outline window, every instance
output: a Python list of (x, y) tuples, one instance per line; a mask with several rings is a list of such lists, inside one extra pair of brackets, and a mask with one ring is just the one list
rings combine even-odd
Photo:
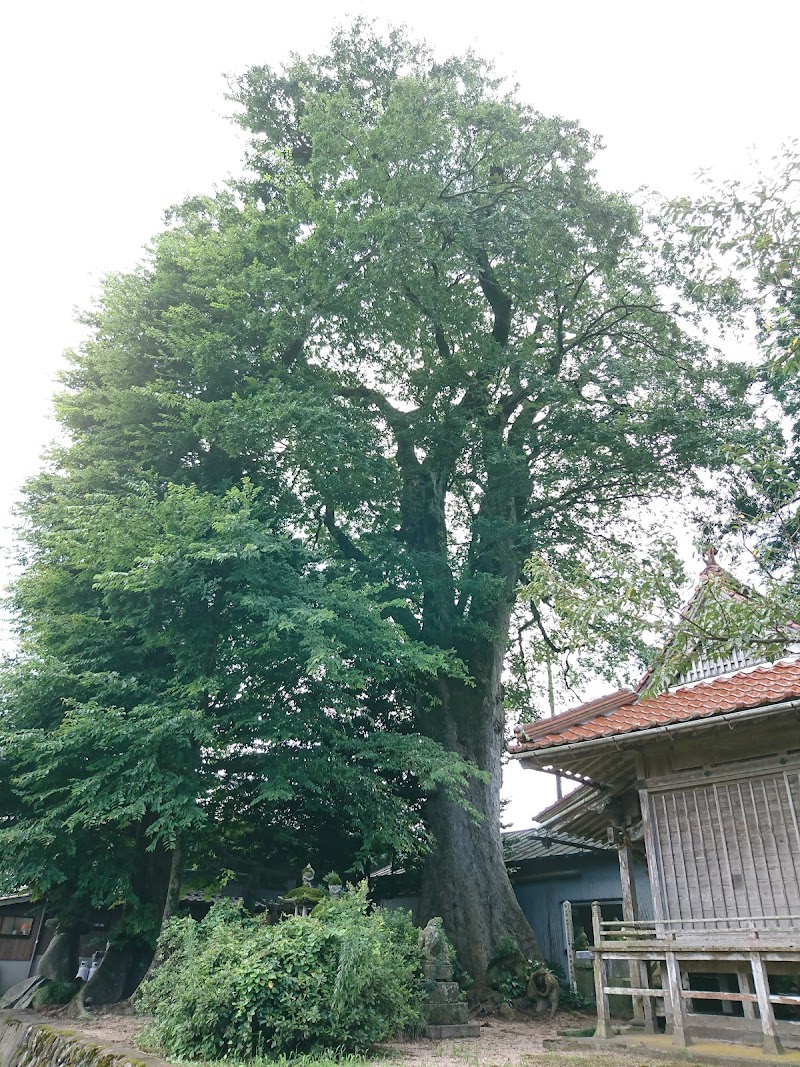
[(34, 922), (32, 917), (12, 915), (0, 918), (0, 936), (13, 937), (29, 937), (32, 933)]

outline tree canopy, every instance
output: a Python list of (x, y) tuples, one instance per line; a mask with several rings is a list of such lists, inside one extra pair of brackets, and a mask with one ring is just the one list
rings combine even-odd
[(764, 594), (744, 601), (725, 597), (712, 637), (721, 650), (753, 637), (776, 655), (796, 639), (795, 623), (800, 616), (800, 531), (797, 512), (800, 501), (800, 392), (797, 387), (800, 364), (800, 148), (792, 142), (773, 160), (760, 164), (755, 178), (719, 182), (706, 175), (700, 195), (671, 202), (664, 214), (668, 254), (682, 273), (684, 293), (699, 307), (715, 316), (725, 333), (752, 336), (751, 325), (755, 323), (755, 342), (760, 358), (754, 380), (761, 418), (769, 432), (749, 441), (732, 443), (728, 449), (728, 462), (714, 509), (706, 510), (707, 537), (725, 547), (743, 572)]
[[(270, 863), (297, 863), (311, 847), (318, 856), (324, 836), (338, 835), (339, 852), (324, 857), (349, 863), (420, 846), (417, 785), (461, 788), (465, 769), (422, 738), (403, 735), (408, 702), (420, 675), (448, 668), (447, 658), (408, 645), (371, 602), (368, 590), (353, 591), (343, 579), (326, 582), (296, 539), (274, 529), (280, 517), (249, 482), (215, 495), (190, 484), (93, 491), (75, 484), (68, 467), (57, 476), (41, 476), (30, 496), (29, 566), (16, 591), (17, 607), (28, 622), (22, 659), (5, 670), (3, 750), (12, 771), (15, 800), (2, 828), (3, 866), (17, 883), (29, 883), (52, 902), (63, 885), (71, 902), (98, 905), (134, 899), (142, 850), (172, 849), (178, 836), (195, 843), (187, 858), (217, 863), (262, 878)], [(140, 839), (141, 849), (122, 847), (127, 832)]]
[[(441, 62), (399, 30), (383, 38), (361, 20), (335, 34), (327, 54), (292, 59), (281, 72), (254, 67), (231, 85), (239, 122), (249, 136), (245, 175), (215, 196), (192, 198), (174, 209), (138, 271), (108, 279), (85, 346), (74, 355), (57, 410), (69, 440), (27, 492), (29, 568), (16, 593), (27, 653), (8, 676), (3, 741), (14, 801), (0, 833), (5, 866), (46, 889), (73, 884), (79, 856), (122, 827), (141, 828), (149, 845), (236, 829), (241, 847), (321, 821), (359, 840), (352, 853), (414, 848), (421, 815), (435, 841), (423, 870), (422, 915), (443, 914), (465, 968), (480, 978), (496, 945), (511, 935), (533, 954), (536, 945), (504, 873), (499, 833), (499, 784), (504, 735), (503, 679), (512, 609), (525, 560), (567, 577), (595, 546), (625, 544), (634, 505), (690, 493), (700, 468), (719, 467), (747, 415), (748, 368), (718, 359), (683, 321), (666, 288), (670, 275), (628, 198), (599, 187), (591, 163), (599, 142), (575, 123), (539, 115), (472, 53)], [(73, 867), (51, 865), (45, 846), (65, 831)]]

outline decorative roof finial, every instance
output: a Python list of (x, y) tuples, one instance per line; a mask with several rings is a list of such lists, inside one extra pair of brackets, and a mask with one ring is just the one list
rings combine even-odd
[(718, 567), (717, 558), (717, 552), (715, 546), (709, 543), (704, 546), (703, 553), (703, 558), (705, 565), (705, 570), (710, 570)]

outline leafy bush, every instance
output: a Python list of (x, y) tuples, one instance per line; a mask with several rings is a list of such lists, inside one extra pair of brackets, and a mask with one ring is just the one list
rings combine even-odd
[(586, 931), (582, 928), (581, 928), (575, 932), (573, 944), (574, 949), (578, 951), (583, 951), (589, 949), (590, 943)]
[(33, 1006), (38, 1007), (67, 1004), (79, 990), (79, 982), (63, 980), (51, 980), (45, 982), (36, 989), (33, 998)]
[(423, 986), (416, 935), (407, 916), (367, 911), (366, 884), (346, 890), (339, 899), (322, 901), (312, 918), (288, 918), (272, 927), (225, 902), (215, 905), (200, 924), (186, 917), (169, 922), (159, 943), (163, 962), (141, 987), (136, 1007), (155, 1016), (149, 1036), (167, 1056), (185, 1059), (213, 1059), (288, 1054), (327, 1050), (358, 1051), (405, 1028), (419, 1024)]
[(506, 938), (498, 945), (489, 962), (486, 979), (489, 987), (511, 999), (519, 999), (525, 995), (529, 979), (534, 967), (533, 963), (525, 958), (515, 941), (511, 938)]
[(491, 959), (487, 972), (487, 982), (491, 988), (500, 993), (509, 1000), (518, 1000), (526, 996), (528, 986), (531, 975), (540, 968), (548, 969), (558, 980), (560, 987), (560, 1005), (577, 1009), (586, 1007), (587, 1001), (581, 994), (571, 990), (563, 967), (555, 961), (545, 961), (526, 959), (512, 939), (505, 939), (500, 944)]
[[(560, 1006), (579, 1011), (583, 1010), (589, 1007), (593, 1002), (578, 991), (574, 991), (567, 985), (562, 985), (560, 996)], [(592, 1028), (590, 1033), (594, 1033), (594, 1028)]]
[(576, 1010), (581, 1010), (587, 1007), (590, 1002), (578, 991), (573, 991), (569, 985), (568, 977), (563, 967), (555, 961), (550, 960), (540, 964), (551, 971), (558, 980), (560, 985), (560, 1003), (562, 1007), (567, 1007)]

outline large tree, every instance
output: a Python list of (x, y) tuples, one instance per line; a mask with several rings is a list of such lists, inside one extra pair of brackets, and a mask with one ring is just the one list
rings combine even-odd
[[(351, 665), (371, 700), (371, 721), (388, 729), (411, 714), (415, 734), (474, 765), (466, 806), (454, 790), (430, 788), (424, 816), (436, 842), (424, 865), (420, 918), (441, 913), (465, 967), (480, 979), (495, 947), (510, 934), (531, 954), (537, 947), (507, 879), (501, 851), (499, 792), (504, 735), (503, 676), (514, 596), (524, 563), (534, 552), (556, 568), (596, 540), (614, 541), (616, 525), (637, 503), (689, 490), (696, 467), (722, 462), (718, 442), (733, 432), (742, 416), (746, 371), (714, 359), (666, 302), (662, 277), (631, 202), (598, 186), (591, 164), (598, 142), (573, 122), (543, 117), (506, 90), (473, 54), (439, 63), (398, 30), (382, 40), (360, 22), (334, 35), (329, 54), (292, 60), (282, 72), (254, 67), (233, 84), (239, 122), (249, 134), (246, 177), (219, 195), (183, 203), (137, 274), (109, 280), (89, 343), (76, 356), (59, 411), (73, 443), (61, 461), (72, 485), (87, 480), (113, 496), (145, 471), (157, 499), (171, 483), (220, 497), (246, 484), (263, 491), (280, 511), (283, 531), (317, 558), (316, 573), (370, 598), (402, 646), (424, 658), (412, 671), (414, 683), (392, 688), (393, 661), (342, 654), (341, 685)], [(231, 645), (231, 670), (241, 654)]]

